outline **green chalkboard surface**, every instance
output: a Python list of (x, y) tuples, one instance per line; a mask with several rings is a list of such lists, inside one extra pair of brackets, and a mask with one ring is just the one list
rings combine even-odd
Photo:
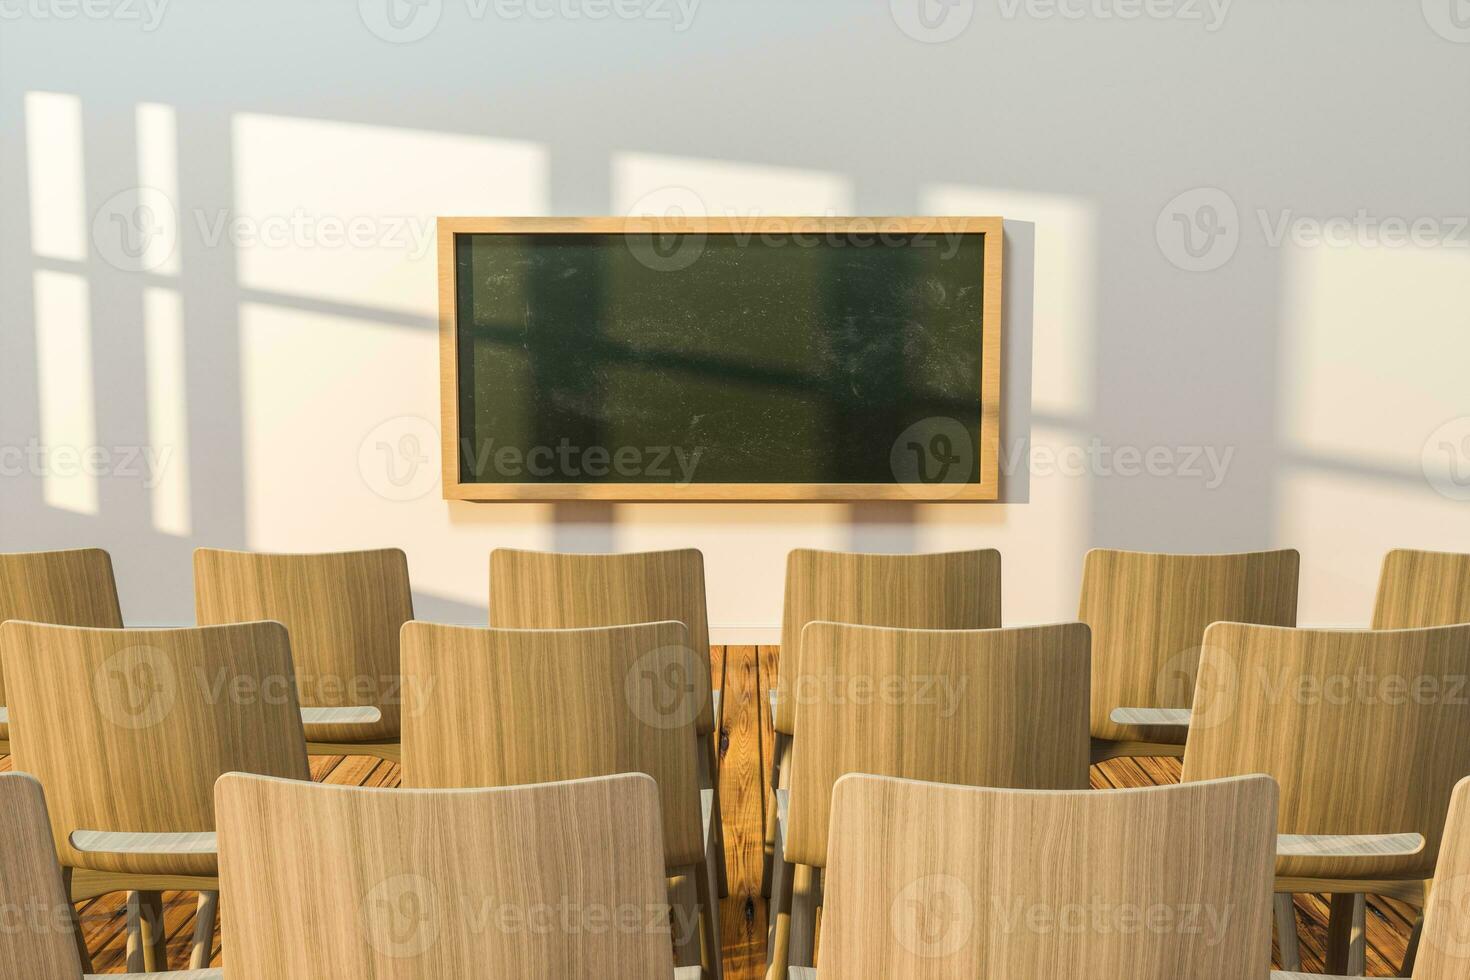
[(535, 499), (537, 487), (604, 488), (575, 496), (634, 499), (804, 499), (900, 496), (984, 499), (986, 394), (996, 382), (987, 318), (987, 288), (999, 289), (998, 275), (987, 281), (987, 249), (999, 250), (999, 235), (977, 230), (793, 233), (747, 228), (733, 231), (607, 232), (541, 230), (451, 233), (455, 464), (456, 496), (494, 498), (496, 486), (517, 486), (516, 499)]

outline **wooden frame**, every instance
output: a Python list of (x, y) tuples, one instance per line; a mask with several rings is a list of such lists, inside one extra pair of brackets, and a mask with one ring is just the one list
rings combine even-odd
[[(576, 218), (442, 217), (437, 220), (440, 350), (442, 479), (444, 499), (472, 501), (551, 501), (576, 500), (718, 502), (744, 501), (833, 502), (868, 500), (995, 501), (998, 497), (1003, 238), (1003, 220), (998, 217), (790, 217), (726, 218), (606, 217)], [(458, 345), (454, 235), (463, 234), (553, 233), (558, 234), (695, 233), (874, 234), (879, 232), (917, 234), (937, 231), (987, 235), (984, 259), (981, 388), (980, 482), (974, 484), (826, 483), (589, 484), (585, 483), (465, 483), (460, 481)]]

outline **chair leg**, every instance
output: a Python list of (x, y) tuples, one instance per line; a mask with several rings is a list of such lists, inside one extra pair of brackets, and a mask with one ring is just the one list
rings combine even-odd
[(701, 965), (708, 980), (723, 980), (722, 947), (720, 933), (720, 908), (714, 878), (712, 873), (715, 855), (711, 853), (706, 855), (706, 860), (695, 866), (696, 886), (700, 901)]
[(1347, 968), (1349, 977), (1363, 977), (1366, 972), (1366, 895), (1358, 894), (1355, 898), (1352, 915), (1352, 927), (1350, 935)]
[(770, 785), (770, 791), (767, 795), (767, 805), (761, 885), (761, 895), (767, 899), (771, 897), (773, 888), (774, 844), (776, 838), (778, 817), (774, 790), (779, 787), (784, 766), (783, 761), (789, 753), (789, 737), (777, 731), (774, 736), (772, 769)]
[(137, 891), (127, 892), (126, 918), (126, 970), (130, 973), (141, 973), (145, 971), (141, 920), (142, 916), (140, 897)]
[(194, 934), (191, 949), (189, 970), (208, 969), (212, 955), (219, 896), (217, 891), (199, 892)]
[(1421, 909), (1415, 920), (1405, 954), (1404, 960), (1398, 975), (1402, 977), (1411, 977), (1415, 967), (1424, 924), (1424, 914)]
[(701, 950), (702, 936), (699, 917), (700, 903), (695, 867), (678, 868), (668, 881), (668, 888), (671, 906), (670, 917), (675, 956), (675, 965), (679, 967), (701, 967)]
[(807, 865), (795, 865), (793, 879), (790, 912), (790, 936), (787, 963), (792, 966), (815, 967), (816, 937), (816, 916), (819, 903), (820, 879), (820, 869)]
[(1301, 972), (1299, 935), (1295, 913), (1294, 896), (1288, 893), (1278, 893), (1274, 896), (1275, 902), (1275, 917), (1281, 969), (1286, 972)]
[(788, 958), (790, 934), (790, 913), (793, 894), (793, 867), (784, 860), (784, 840), (780, 831), (779, 820), (774, 845), (774, 862), (771, 900), (768, 909), (767, 975), (770, 980), (784, 980)]
[(712, 814), (713, 836), (716, 855), (715, 873), (719, 897), (724, 898), (729, 896), (727, 859), (721, 805), (718, 743), (720, 735), (718, 730), (704, 740), (706, 750), (707, 760), (706, 764), (710, 787), (713, 791), (713, 810)]
[[(1345, 893), (1332, 895), (1326, 949), (1326, 973), (1340, 976), (1363, 976), (1366, 949), (1365, 928), (1365, 898), (1361, 895)], [(1353, 972), (1355, 960), (1357, 972)]]
[(72, 879), (72, 867), (62, 868), (63, 890), (67, 897), (72, 931), (82, 969), (83, 974), (92, 974), (94, 970), (84, 931), (82, 927), (75, 903), (70, 902)]
[(142, 948), (145, 972), (164, 972), (168, 970), (167, 949), (167, 938), (164, 921), (164, 906), (162, 892), (154, 891), (137, 892), (139, 900), (140, 940)]

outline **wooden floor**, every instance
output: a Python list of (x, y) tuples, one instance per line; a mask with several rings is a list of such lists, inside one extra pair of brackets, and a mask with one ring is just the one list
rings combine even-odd
[[(732, 646), (714, 648), (716, 678), (722, 662), (728, 659), (722, 780), (730, 879), (730, 896), (722, 905), (722, 921), (726, 975), (731, 980), (751, 980), (764, 974), (766, 907), (759, 895), (764, 801), (762, 774), (769, 765), (771, 742), (768, 712), (761, 710), (775, 675), (777, 647)], [(98, 973), (124, 973), (124, 895), (113, 893), (78, 907)], [(1410, 928), (1409, 910), (1396, 902), (1375, 899), (1370, 901), (1368, 975), (1393, 977), (1403, 955)], [(328, 783), (395, 788), (399, 783), (397, 766), (362, 757), (314, 757), (313, 777)], [(1144, 786), (1178, 781), (1180, 768), (1174, 760), (1117, 760), (1093, 769), (1092, 780), (1095, 788)], [(1304, 971), (1321, 972), (1328, 906), (1320, 896), (1297, 896)], [(171, 969), (184, 969), (192, 930), (194, 895), (167, 893), (166, 929), (169, 936)], [(221, 965), (220, 942), (228, 945), (229, 909), (223, 905), (213, 964)], [(0, 759), (0, 770), (9, 769), (9, 758)]]

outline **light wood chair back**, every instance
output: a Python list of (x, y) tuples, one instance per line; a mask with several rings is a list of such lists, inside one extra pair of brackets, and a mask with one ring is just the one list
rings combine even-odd
[(1418, 628), (1470, 622), (1470, 554), (1395, 549), (1386, 554), (1379, 579), (1372, 625), (1374, 629)]
[(1423, 936), (1413, 974), (1414, 980), (1461, 980), (1470, 974), (1470, 777), (1459, 783), (1453, 793), (1432, 891), (1425, 912)]
[(1108, 791), (1042, 792), (961, 787), (852, 774), (836, 785), (818, 970), (819, 978), (902, 977), (908, 980), (968, 980), (975, 977), (1128, 978), (1132, 980), (1234, 980), (1266, 977), (1271, 953), (1271, 886), (1276, 794), (1272, 780), (1261, 776), (1188, 786)]
[(1142, 553), (1093, 548), (1085, 559), (1079, 618), (1092, 627), (1092, 734), (1097, 739), (1182, 744), (1186, 730), (1172, 727), (1148, 728), (1116, 724), (1108, 716), (1118, 707), (1190, 708), (1205, 628), (1219, 621), (1295, 626), (1300, 555), (1292, 549), (1255, 553), (1190, 555)]
[(1268, 773), (1281, 784), (1280, 833), (1295, 835), (1423, 835), (1427, 845), (1419, 853), (1345, 856), (1295, 855), (1280, 858), (1278, 875), (1301, 878), (1422, 879), (1432, 875), (1453, 788), (1470, 770), (1470, 625), (1394, 631), (1292, 629), (1217, 622), (1206, 631), (1196, 703), (1184, 760), (1183, 779), (1188, 782), (1255, 773)]
[(801, 671), (792, 681), (796, 718), (786, 861), (816, 867), (827, 865), (829, 820), (834, 784), (847, 773), (865, 773), (964, 785), (1038, 789), (1085, 789), (1088, 785), (1089, 741), (1087, 725), (1088, 629), (1083, 623), (973, 631), (903, 630), (816, 622), (803, 629)]
[(489, 976), (565, 980), (611, 977), (667, 980), (674, 976), (660, 831), (659, 794), (649, 777), (635, 774), (499, 789), (463, 790), (386, 790), (325, 786), (229, 773), (217, 785), (223, 895), (230, 917), (229, 975), (257, 980), (319, 980), (328, 977), (434, 980)]
[(289, 632), (301, 703), (310, 708), (376, 707), (382, 714), (378, 722), (363, 724), (306, 724), (309, 741), (326, 743), (381, 742), (399, 737), (402, 694), (399, 676), (399, 628), (414, 615), (406, 555), (398, 549), (319, 554), (265, 554), (198, 548), (194, 555), (197, 623), (207, 625), (273, 620), (284, 624)]
[(214, 853), (121, 853), (78, 850), (72, 846), (72, 832), (135, 833), (208, 833), (215, 830), (213, 783), (223, 772), (244, 771), (297, 779), (310, 779), (286, 630), (278, 622), (177, 629), (89, 629), (11, 621), (0, 626), (0, 655), (11, 681), (12, 742), (15, 769), (35, 775), (46, 789), (56, 851), (65, 866), (144, 875), (216, 875)]
[(712, 675), (703, 557), (697, 549), (618, 554), (577, 554), (501, 549), (492, 550), (490, 568), (489, 624), (494, 627), (508, 629), (577, 629), (670, 621), (683, 623), (688, 630), (688, 644), (703, 660), (697, 694), (702, 700), (696, 720), (697, 731), (704, 736), (714, 731), (715, 723), (711, 691)]
[[(21, 553), (0, 553), (0, 623), (12, 619), (55, 624), (120, 629), (123, 625), (110, 555), (100, 548), (57, 551)], [(3, 671), (0, 671), (0, 707), (7, 704)], [(8, 726), (0, 720), (0, 741), (6, 740)]]
[(0, 935), (0, 976), (28, 980), (80, 980), (83, 972), (71, 924), (72, 913), (55, 854), (41, 783), (25, 773), (0, 773), (0, 865), (0, 908), (6, 911), (4, 935)]
[(707, 661), (690, 647), (687, 628), (676, 622), (571, 630), (486, 629), (411, 622), (403, 627), (403, 668), (408, 694), (403, 737), (403, 786), (414, 788), (497, 787), (634, 772), (648, 773), (658, 785), (669, 868), (689, 866), (704, 860), (701, 803), (697, 782), (695, 720), (699, 697), (695, 677)]
[(778, 731), (791, 735), (795, 721), (794, 706), (790, 703), (788, 686), (798, 670), (801, 634), (808, 623), (819, 621), (909, 629), (974, 630), (1001, 626), (1001, 555), (994, 549), (928, 554), (866, 554), (797, 549), (788, 554), (777, 687), (778, 695), (774, 721)]

